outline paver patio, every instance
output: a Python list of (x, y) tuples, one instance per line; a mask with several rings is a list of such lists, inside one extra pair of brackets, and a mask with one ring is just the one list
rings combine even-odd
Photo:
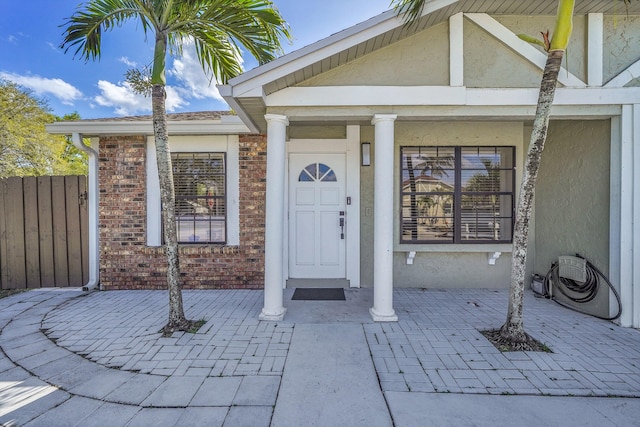
[[(372, 289), (346, 290), (347, 301), (290, 301), (292, 290), (285, 290), (287, 316), (283, 322), (258, 322), (263, 292), (246, 290), (184, 291), (185, 310), (189, 318), (206, 320), (206, 324), (195, 334), (178, 333), (166, 339), (159, 332), (166, 319), (166, 293), (161, 291), (120, 291), (85, 293), (68, 290), (39, 290), (0, 299), (0, 422), (34, 425), (80, 421), (78, 413), (108, 414), (124, 403), (128, 410), (118, 415), (114, 425), (144, 425), (143, 419), (181, 420), (202, 418), (206, 408), (222, 423), (264, 422), (269, 425), (278, 397), (295, 398), (296, 392), (282, 388), (296, 385), (296, 375), (306, 375), (304, 363), (287, 369), (287, 357), (298, 325), (326, 325), (319, 335), (332, 340), (330, 358), (342, 350), (361, 353), (372, 360), (378, 382), (392, 413), (399, 394), (426, 395), (437, 393), (546, 396), (607, 396), (640, 397), (640, 332), (571, 311), (528, 293), (525, 303), (525, 325), (529, 333), (552, 348), (553, 353), (524, 352), (500, 353), (478, 331), (498, 327), (504, 319), (508, 292), (489, 290), (446, 290), (395, 289), (394, 305), (400, 320), (396, 323), (374, 323), (367, 314), (372, 300)], [(361, 350), (348, 349), (350, 342), (341, 342), (341, 329), (362, 333)], [(37, 414), (29, 405), (15, 405), (37, 399), (46, 411)]]

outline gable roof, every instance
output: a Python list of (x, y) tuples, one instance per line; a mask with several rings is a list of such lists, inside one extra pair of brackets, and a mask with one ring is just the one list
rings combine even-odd
[[(556, 15), (558, 0), (427, 0), (422, 17), (416, 24), (409, 27), (391, 10), (328, 37), (247, 72), (229, 81), (227, 85), (219, 85), (220, 93), (231, 107), (253, 131), (266, 133), (266, 123), (264, 116), (266, 109), (264, 97), (280, 90), (294, 86), (308, 79), (335, 68), (445, 21), (459, 12), (472, 13), (486, 13), (494, 15)], [(579, 0), (575, 6), (575, 15), (597, 13), (622, 15), (626, 13), (635, 14), (640, 13), (640, 1), (633, 1), (626, 7), (621, 0)]]

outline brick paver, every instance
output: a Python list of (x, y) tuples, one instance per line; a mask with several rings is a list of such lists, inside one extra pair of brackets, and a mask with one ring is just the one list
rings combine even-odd
[(640, 397), (640, 333), (633, 329), (621, 328), (611, 322), (598, 319), (563, 308), (549, 300), (536, 298), (527, 293), (525, 304), (525, 328), (530, 335), (549, 346), (553, 352), (513, 352), (501, 353), (492, 346), (479, 331), (498, 328), (504, 322), (507, 305), (507, 292), (487, 290), (435, 290), (395, 289), (394, 294), (394, 307), (399, 316), (399, 322), (392, 324), (364, 324), (372, 356), (384, 390), (397, 391), (403, 387), (398, 382), (403, 379), (407, 389), (414, 390), (413, 385), (421, 378), (414, 369), (406, 369), (407, 364), (418, 365), (437, 392), (599, 396), (629, 396)]
[(262, 293), (257, 291), (183, 291), (185, 313), (191, 319), (206, 320), (206, 324), (195, 334), (177, 332), (171, 337), (162, 337), (160, 331), (166, 321), (167, 301), (165, 292), (151, 291), (116, 291), (96, 293), (66, 302), (50, 312), (43, 319), (42, 326), (48, 337), (55, 340), (57, 345), (68, 349), (104, 366), (135, 372), (166, 376), (179, 375), (199, 376), (281, 375), (284, 363), (276, 359), (286, 357), (293, 328), (293, 324), (278, 324), (258, 321), (257, 317), (262, 307)]
[[(121, 415), (133, 424), (155, 417), (179, 420), (188, 415), (197, 417), (205, 407), (216, 411), (221, 419), (242, 420), (254, 413), (271, 414), (282, 378), (295, 326), (294, 322), (262, 322), (257, 320), (262, 304), (263, 292), (246, 290), (183, 291), (186, 317), (207, 320), (196, 334), (179, 333), (163, 338), (159, 332), (166, 320), (166, 291), (116, 291), (85, 294), (78, 291), (45, 290), (33, 291), (0, 300), (0, 426), (10, 414), (11, 422), (47, 425), (62, 423), (72, 415), (67, 411), (90, 402), (93, 413), (105, 415), (117, 410), (117, 404), (125, 404), (128, 412)], [(548, 395), (561, 396), (607, 396), (640, 397), (640, 332), (568, 310), (550, 301), (527, 295), (525, 303), (525, 327), (528, 333), (551, 348), (553, 353), (527, 352), (500, 353), (479, 331), (500, 327), (505, 317), (508, 292), (491, 290), (441, 290), (395, 289), (394, 306), (400, 320), (396, 323), (376, 323), (359, 313), (350, 321), (362, 324), (382, 392)], [(40, 405), (37, 414), (28, 405), (15, 410), (10, 405), (17, 400), (28, 402), (35, 390)], [(351, 290), (364, 296), (370, 302), (372, 289)], [(353, 310), (365, 310), (369, 307), (354, 305)], [(172, 390), (181, 390), (177, 401)]]

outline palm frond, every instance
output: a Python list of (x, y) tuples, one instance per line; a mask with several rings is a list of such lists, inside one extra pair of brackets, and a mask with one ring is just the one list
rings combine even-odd
[(163, 75), (164, 61), (157, 55), (168, 50), (173, 55), (181, 56), (183, 44), (193, 39), (199, 60), (205, 72), (212, 74), (218, 80), (224, 82), (242, 72), (240, 53), (241, 47), (263, 64), (282, 54), (281, 40), (290, 40), (289, 27), (271, 0), (90, 0), (80, 7), (65, 23), (64, 40), (60, 46), (66, 50), (76, 47), (74, 55), (79, 55), (86, 60), (99, 58), (102, 34), (132, 19), (140, 19), (145, 36), (150, 29), (154, 34), (157, 48), (153, 75)]
[(272, 60), (282, 53), (281, 39), (291, 39), (288, 26), (271, 1), (263, 0), (192, 0), (175, 3), (174, 20), (168, 29), (168, 33), (174, 35), (169, 39), (171, 51), (179, 51), (181, 41), (188, 37), (194, 40), (200, 61), (206, 72), (211, 72), (217, 80), (224, 82), (242, 72), (239, 53), (242, 46), (262, 64)]
[(402, 17), (406, 25), (410, 26), (416, 24), (422, 15), (423, 10), (427, 0), (393, 0), (392, 5), (397, 15)]
[(66, 28), (63, 33), (64, 39), (60, 46), (66, 52), (75, 47), (74, 57), (79, 55), (87, 61), (95, 59), (100, 57), (102, 36), (103, 32), (111, 30), (116, 27), (120, 27), (124, 22), (137, 17), (141, 18), (143, 31), (146, 33), (149, 27), (148, 17), (141, 13), (139, 1), (134, 0), (95, 0), (86, 4), (85, 8), (81, 10), (82, 4), (78, 9), (62, 26)]

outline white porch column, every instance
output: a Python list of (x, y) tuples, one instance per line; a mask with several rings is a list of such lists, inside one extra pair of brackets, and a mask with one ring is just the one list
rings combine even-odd
[(634, 296), (633, 309), (633, 318), (632, 320), (634, 328), (640, 328), (640, 231), (640, 104), (635, 104), (633, 110), (633, 132), (632, 136), (633, 146), (633, 162), (634, 166), (633, 179), (633, 231), (633, 258), (632, 262), (633, 268), (633, 292)]
[(374, 306), (369, 310), (374, 321), (397, 321), (398, 319), (393, 308), (393, 209), (394, 155), (394, 122), (397, 116), (389, 114), (376, 114), (371, 122), (375, 126), (374, 189)]
[(640, 249), (640, 167), (640, 113), (640, 104), (622, 106), (622, 116), (612, 119), (611, 185), (610, 272), (611, 281), (619, 290), (622, 306), (622, 314), (620, 318), (620, 325), (626, 327), (640, 327), (640, 264), (637, 260)]
[(282, 115), (268, 114), (264, 116), (267, 121), (267, 166), (266, 177), (267, 181), (266, 196), (265, 231), (265, 269), (264, 306), (259, 316), (259, 320), (280, 321), (284, 318), (286, 310), (283, 306), (283, 289), (284, 285), (283, 268), (284, 230), (284, 195), (285, 187), (286, 129), (289, 123), (287, 117)]

